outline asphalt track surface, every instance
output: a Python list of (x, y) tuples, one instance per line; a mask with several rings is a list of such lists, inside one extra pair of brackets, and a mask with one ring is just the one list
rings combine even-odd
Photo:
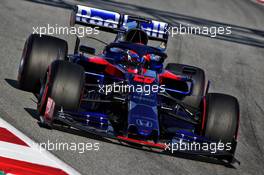
[[(55, 1), (37, 0), (0, 0), (0, 116), (34, 140), (40, 143), (55, 142), (100, 143), (100, 151), (87, 151), (82, 154), (72, 151), (53, 151), (54, 154), (84, 174), (207, 174), (264, 174), (264, 136), (264, 75), (264, 7), (248, 0), (223, 0), (219, 1), (203, 0), (166, 0), (162, 1), (156, 0), (146, 1), (140, 0), (118, 1), (82, 1), (81, 3), (103, 8), (117, 10), (122, 12), (148, 16), (174, 24), (185, 23), (196, 25), (207, 25), (212, 26), (217, 25), (232, 26), (232, 35), (214, 39), (204, 36), (191, 35), (179, 36), (170, 39), (168, 50), (169, 58), (166, 62), (178, 62), (198, 66), (204, 69), (211, 82), (211, 92), (220, 92), (234, 95), (240, 100), (241, 113), (239, 139), (236, 156), (241, 161), (241, 165), (234, 168), (228, 168), (222, 165), (195, 160), (191, 157), (175, 157), (157, 154), (113, 144), (100, 140), (93, 136), (87, 135), (81, 135), (55, 130), (49, 130), (38, 127), (36, 118), (36, 99), (32, 94), (16, 89), (16, 82), (17, 70), (24, 42), (29, 34), (33, 31), (32, 26), (43, 26), (48, 23), (68, 26), (70, 9), (76, 1), (53, 0)], [(74, 36), (59, 36), (68, 40), (72, 52), (74, 41)], [(114, 39), (112, 35), (102, 33), (98, 37), (108, 41)]]

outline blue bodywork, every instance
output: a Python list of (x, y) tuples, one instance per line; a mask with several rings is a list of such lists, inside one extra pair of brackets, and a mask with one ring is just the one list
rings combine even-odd
[[(169, 116), (165, 117), (161, 120), (159, 111), (164, 99), (159, 96), (159, 91), (153, 93), (147, 94), (143, 91), (141, 92), (130, 92), (126, 94), (126, 98), (127, 112), (126, 116), (123, 116), (127, 122), (126, 125), (126, 130), (124, 134), (127, 134), (138, 139), (147, 140), (151, 138), (157, 138), (154, 140), (159, 140), (161, 134), (161, 130), (160, 126), (166, 127), (167, 131), (171, 133), (175, 136), (175, 132), (180, 132), (185, 130), (189, 131), (193, 133), (195, 129), (196, 125), (187, 121), (190, 120), (194, 117), (192, 115), (181, 109), (172, 112), (175, 114), (182, 117), (186, 119), (186, 121)], [(89, 108), (87, 103), (81, 103), (82, 112), (75, 113), (70, 111), (61, 111), (59, 116), (60, 116), (65, 120), (66, 116), (71, 117), (74, 121), (78, 121), (82, 126), (90, 129), (95, 128), (99, 131), (105, 133), (110, 133), (111, 137), (118, 134), (114, 129), (110, 120), (110, 116), (104, 113), (99, 111), (93, 112), (88, 110)], [(98, 84), (102, 84), (107, 80), (111, 79), (113, 81), (124, 81), (128, 83), (126, 85), (135, 87), (139, 85), (143, 87), (148, 86), (150, 87), (155, 86), (159, 86), (159, 73), (154, 70), (146, 70), (139, 76), (141, 76), (153, 79), (153, 82), (147, 83), (135, 81), (135, 78), (138, 74), (127, 72), (127, 71), (122, 64), (114, 64), (115, 67), (122, 71), (123, 71), (124, 75), (123, 79), (109, 75), (104, 74), (100, 73), (90, 72), (85, 72), (86, 77), (89, 79), (95, 79)], [(83, 55), (71, 55), (71, 61), (81, 64), (80, 61), (84, 61), (85, 63), (90, 59)], [(171, 91), (178, 94), (185, 95), (191, 94), (191, 84), (187, 91), (182, 91), (175, 89), (171, 89), (165, 88), (166, 91)], [(182, 77), (181, 81), (186, 82), (190, 80), (188, 77)], [(136, 49), (132, 44), (129, 48)]]
[[(128, 131), (135, 129), (136, 134), (138, 134), (146, 137), (151, 135), (152, 134), (156, 134), (156, 137), (159, 137), (160, 133), (159, 125), (158, 110), (157, 108), (158, 100), (157, 92), (152, 93), (150, 94), (146, 94), (146, 92), (139, 93), (135, 92), (133, 92), (129, 94), (129, 99), (128, 126)], [(143, 76), (147, 76), (151, 77), (155, 80), (154, 82), (148, 85), (151, 86), (158, 85), (157, 74), (155, 71), (147, 70)], [(133, 75), (130, 75), (129, 84), (136, 86), (140, 83), (134, 81), (133, 78), (135, 75), (131, 74)], [(141, 84), (144, 88), (144, 84), (141, 83), (140, 86)]]

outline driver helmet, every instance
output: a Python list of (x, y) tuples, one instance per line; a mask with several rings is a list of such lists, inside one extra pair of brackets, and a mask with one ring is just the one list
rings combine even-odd
[(124, 59), (128, 64), (136, 65), (140, 65), (144, 63), (144, 58), (139, 56), (135, 51), (131, 50), (127, 50), (126, 53), (127, 53)]

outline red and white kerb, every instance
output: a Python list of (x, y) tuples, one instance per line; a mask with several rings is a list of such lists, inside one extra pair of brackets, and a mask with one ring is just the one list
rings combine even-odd
[(56, 157), (47, 151), (42, 148), (36, 143), (5, 121), (0, 118), (0, 174), (13, 175), (76, 175), (81, 175), (78, 172)]

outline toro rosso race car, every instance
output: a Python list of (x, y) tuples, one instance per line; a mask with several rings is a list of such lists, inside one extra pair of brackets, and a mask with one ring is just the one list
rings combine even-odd
[[(41, 37), (36, 34), (30, 35), (25, 44), (19, 68), (18, 79), (19, 87), (24, 90), (36, 94), (38, 98), (37, 108), (41, 125), (53, 128), (57, 123), (106, 138), (117, 140), (121, 143), (142, 148), (150, 148), (166, 152), (179, 152), (209, 157), (229, 163), (236, 161), (234, 157), (236, 147), (239, 122), (239, 107), (238, 100), (233, 96), (217, 93), (208, 93), (209, 85), (205, 78), (205, 74), (202, 69), (192, 66), (175, 63), (168, 63), (164, 68), (163, 63), (167, 57), (166, 50), (170, 27), (167, 23), (141, 17), (132, 16), (95, 8), (77, 5), (71, 16), (71, 25), (77, 24), (92, 27), (96, 27), (100, 30), (116, 34), (115, 40), (103, 48), (101, 54), (95, 55), (95, 49), (85, 45), (80, 45), (80, 38), (76, 37), (75, 49), (73, 54), (68, 54), (68, 46), (66, 41), (55, 37), (45, 35)], [(157, 41), (161, 44), (156, 48), (149, 45), (149, 41)]]

